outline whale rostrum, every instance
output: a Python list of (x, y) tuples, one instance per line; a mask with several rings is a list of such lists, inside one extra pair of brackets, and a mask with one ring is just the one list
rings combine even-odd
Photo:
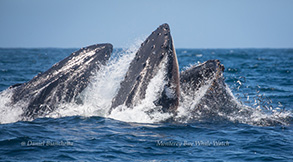
[(179, 74), (178, 63), (177, 58), (172, 39), (170, 32), (169, 24), (163, 24), (156, 29), (142, 44), (131, 63), (123, 81), (121, 82), (119, 90), (117, 94), (113, 99), (112, 104), (112, 109), (120, 105), (124, 105), (128, 107), (133, 107), (140, 103), (139, 102), (145, 98), (147, 88), (151, 80), (157, 75), (160, 70), (163, 70), (163, 77), (164, 83), (162, 91), (160, 96), (155, 102), (156, 106), (161, 106), (163, 111), (168, 112), (173, 112), (176, 110), (179, 103), (179, 94), (180, 96), (179, 87)]

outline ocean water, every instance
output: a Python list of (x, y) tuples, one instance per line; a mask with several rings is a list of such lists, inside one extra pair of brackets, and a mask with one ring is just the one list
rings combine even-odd
[[(264, 114), (256, 114), (252, 117), (244, 120), (207, 121), (181, 122), (177, 123), (159, 122), (165, 118), (164, 114), (158, 114), (152, 118), (148, 118), (143, 112), (145, 107), (139, 107), (134, 110), (127, 110), (110, 115), (103, 114), (103, 108), (109, 106), (112, 96), (136, 51), (138, 46), (127, 49), (115, 49), (113, 57), (108, 65), (102, 68), (101, 72), (94, 77), (91, 86), (92, 88), (85, 91), (86, 97), (84, 106), (66, 105), (47, 116), (30, 121), (19, 121), (18, 116), (21, 110), (8, 104), (10, 94), (7, 88), (12, 84), (27, 82), (40, 72), (44, 72), (57, 62), (65, 58), (77, 49), (44, 48), (38, 49), (8, 49), (4, 48), (0, 49), (0, 92), (0, 150), (0, 161), (293, 161), (293, 128), (292, 124), (293, 100), (293, 49), (177, 49), (176, 51), (181, 71), (192, 65), (212, 59), (218, 59), (225, 67), (224, 75), (226, 83), (239, 103), (253, 108), (262, 110)], [(278, 124), (270, 125), (260, 122), (265, 118), (276, 119), (280, 117), (289, 119)]]

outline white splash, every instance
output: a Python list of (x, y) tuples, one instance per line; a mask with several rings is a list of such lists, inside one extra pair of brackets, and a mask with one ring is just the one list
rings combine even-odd
[[(180, 122), (185, 122), (191, 120), (189, 119), (194, 117), (193, 116), (192, 111), (194, 107), (198, 104), (204, 95), (205, 95), (209, 88), (211, 84), (211, 80), (209, 80), (206, 84), (202, 86), (198, 89), (197, 93), (193, 93), (193, 95), (184, 94), (182, 90), (181, 93), (182, 100), (180, 100), (179, 106), (177, 110), (178, 110), (177, 117), (176, 115), (176, 120), (180, 120)], [(185, 120), (182, 120), (183, 119)]]
[(164, 89), (164, 85), (166, 84), (164, 80), (165, 74), (166, 76), (165, 71), (167, 59), (165, 58), (161, 63), (158, 70), (157, 74), (152, 78), (146, 90), (146, 94), (144, 99), (133, 108), (128, 108), (125, 106), (120, 106), (113, 110), (109, 116), (108, 117), (118, 120), (124, 121), (127, 122), (150, 123), (154, 123), (158, 122), (163, 121), (171, 117), (172, 115), (168, 113), (164, 113), (160, 111), (162, 107), (157, 107), (154, 103), (154, 101), (160, 97), (160, 95)]
[(23, 102), (21, 102), (12, 106), (10, 102), (11, 102), (11, 98), (13, 93), (12, 94), (12, 89), (8, 89), (1, 92), (0, 93), (0, 124), (16, 122), (20, 120), (22, 120), (21, 119), (20, 115), (23, 113), (22, 106), (27, 105), (27, 103)]
[(138, 40), (136, 43), (129, 48), (119, 52), (117, 57), (112, 57), (110, 61), (105, 66), (101, 66), (98, 72), (95, 73), (91, 79), (91, 84), (81, 93), (79, 97), (82, 101), (82, 104), (70, 103), (66, 103), (59, 105), (58, 109), (46, 116), (47, 117), (60, 117), (78, 115), (89, 117), (92, 116), (101, 116), (105, 117), (108, 115), (111, 104), (112, 99), (115, 95), (120, 87), (120, 83), (123, 79), (129, 67), (129, 65), (132, 60), (142, 41)]

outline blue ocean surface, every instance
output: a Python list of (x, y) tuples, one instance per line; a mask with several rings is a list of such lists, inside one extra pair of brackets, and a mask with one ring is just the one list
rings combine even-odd
[[(176, 51), (181, 71), (194, 64), (212, 59), (219, 59), (225, 68), (224, 73), (225, 81), (232, 91), (235, 98), (241, 103), (255, 109), (261, 109), (268, 115), (264, 117), (260, 116), (239, 121), (233, 120), (212, 122), (206, 121), (195, 121), (191, 123), (179, 123), (157, 122), (142, 120), (133, 120), (139, 118), (140, 112), (131, 111), (115, 118), (93, 114), (95, 106), (83, 107), (82, 112), (70, 107), (65, 111), (59, 111), (58, 115), (54, 115), (29, 121), (19, 121), (12, 108), (6, 105), (9, 98), (6, 89), (14, 84), (27, 82), (39, 73), (44, 72), (57, 62), (68, 56), (78, 49), (46, 48), (0, 48), (0, 92), (0, 134), (0, 161), (212, 161), (293, 161), (293, 128), (292, 124), (293, 100), (293, 49), (177, 49)], [(273, 125), (262, 124), (262, 118), (279, 117), (286, 117), (288, 121)], [(115, 49), (116, 57), (124, 51), (123, 49)], [(95, 105), (93, 100), (89, 105)]]

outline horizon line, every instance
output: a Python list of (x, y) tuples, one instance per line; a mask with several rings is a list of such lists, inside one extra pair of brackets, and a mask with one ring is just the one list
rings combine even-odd
[[(175, 49), (293, 49), (293, 47), (175, 47)], [(0, 47), (0, 49), (80, 49), (89, 46), (88, 44), (87, 46), (77, 47)], [(126, 49), (130, 47), (128, 47), (115, 47), (112, 49)]]

